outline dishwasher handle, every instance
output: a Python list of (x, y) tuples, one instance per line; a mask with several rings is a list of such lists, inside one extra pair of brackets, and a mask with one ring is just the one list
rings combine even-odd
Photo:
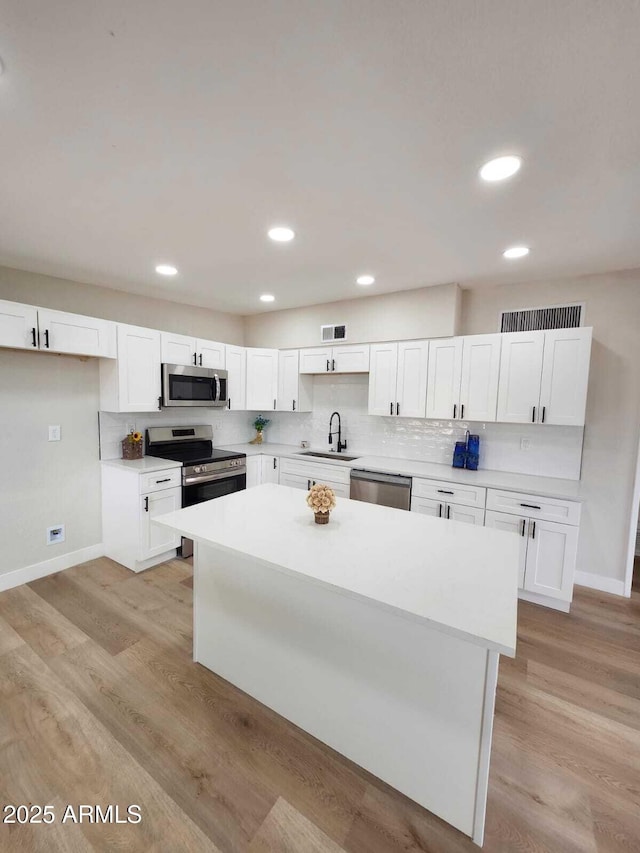
[(351, 469), (351, 480), (359, 480), (389, 484), (400, 486), (410, 489), (412, 484), (412, 478), (407, 476), (373, 472), (362, 469)]

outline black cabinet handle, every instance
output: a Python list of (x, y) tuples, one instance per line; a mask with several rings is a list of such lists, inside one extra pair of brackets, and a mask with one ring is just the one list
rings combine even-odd
[(455, 419), (456, 418), (457, 406), (458, 405), (454, 404), (453, 409), (453, 419)]
[(161, 410), (162, 408), (162, 398), (160, 395), (158, 398), (158, 410)]
[(292, 409), (295, 413), (296, 407), (296, 403), (295, 398), (293, 401)]
[(532, 527), (531, 538), (535, 540), (536, 523), (534, 520), (532, 523)]
[(231, 407), (231, 399), (229, 396), (228, 401), (228, 408), (230, 411)]
[(158, 484), (171, 481), (171, 478), (163, 478), (165, 479), (156, 480), (156, 484)]
[(390, 402), (390, 415), (393, 415), (393, 402)]
[(461, 404), (460, 415), (461, 420), (464, 416), (464, 404)]
[(522, 518), (521, 523), (521, 536), (524, 537), (525, 535), (526, 520)]
[(201, 353), (199, 356), (199, 365), (202, 366), (203, 362), (203, 358)]
[(49, 331), (47, 328), (44, 333), (45, 339), (45, 346), (46, 348), (50, 348), (49, 337)]
[(307, 484), (308, 491), (311, 487), (311, 482), (308, 478), (308, 486)]
[(332, 359), (332, 371), (335, 371), (335, 359)]
[(331, 360), (327, 359), (326, 364), (326, 371), (328, 372), (330, 369), (330, 361)]
[(31, 331), (32, 335), (32, 343), (33, 347), (37, 347), (37, 340), (36, 329), (34, 326)]
[(534, 407), (533, 405), (532, 422), (533, 423), (535, 423), (536, 409), (535, 405)]
[(276, 408), (276, 400), (274, 397), (273, 406), (274, 411)]
[(541, 422), (544, 423), (545, 421), (546, 406), (543, 406), (542, 409), (542, 413)]
[(446, 518), (449, 519), (450, 519), (450, 505), (447, 505)]
[(145, 512), (149, 512), (149, 496), (145, 497)]
[(520, 503), (520, 507), (530, 508), (538, 510), (541, 510), (541, 506), (533, 505), (525, 503)]
[(438, 489), (437, 492), (442, 494), (453, 495), (454, 495), (454, 492), (453, 491)]
[(194, 351), (193, 357), (193, 361), (194, 367), (197, 363), (197, 355)]
[(277, 459), (275, 456), (273, 459), (273, 469), (275, 470), (277, 467)]
[(396, 416), (399, 416), (399, 404), (400, 403), (396, 402)]
[(439, 507), (439, 512), (438, 517), (441, 518), (442, 516), (442, 505), (440, 502)]

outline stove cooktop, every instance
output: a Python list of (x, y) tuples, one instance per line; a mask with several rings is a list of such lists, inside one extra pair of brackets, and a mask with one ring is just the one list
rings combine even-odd
[(150, 455), (182, 462), (183, 466), (204, 464), (229, 460), (246, 458), (246, 454), (235, 452), (213, 449), (204, 452), (200, 449), (190, 452), (184, 447), (175, 450), (159, 449), (151, 448)]

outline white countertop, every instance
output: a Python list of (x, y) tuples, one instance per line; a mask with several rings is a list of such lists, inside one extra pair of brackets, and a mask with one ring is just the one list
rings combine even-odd
[[(364, 454), (348, 462), (335, 453), (335, 459), (329, 459), (299, 455), (304, 452), (299, 446), (264, 443), (260, 445), (240, 444), (227, 446), (223, 448), (252, 455), (267, 454), (282, 457), (292, 457), (309, 461), (343, 465), (352, 468), (363, 468), (371, 471), (442, 480), (450, 483), (469, 484), (483, 487), (525, 492), (530, 494), (582, 502), (580, 481), (482, 469), (475, 471), (454, 468), (450, 465), (391, 457), (382, 457)], [(356, 452), (348, 450), (345, 455), (356, 456)], [(326, 452), (326, 448), (322, 448), (319, 452)]]
[(328, 525), (316, 525), (302, 491), (283, 486), (266, 484), (158, 517), (152, 520), (200, 542), (249, 556), (265, 565), (402, 612), (405, 616), (427, 622), (433, 627), (509, 656), (515, 656), (519, 539), (499, 530), (454, 522), (446, 523), (421, 515), (339, 497)]
[(178, 461), (164, 459), (151, 456), (144, 456), (143, 458), (132, 460), (117, 459), (107, 460), (102, 460), (102, 464), (109, 466), (132, 471), (139, 474), (150, 473), (163, 470), (178, 468), (182, 468), (182, 463)]

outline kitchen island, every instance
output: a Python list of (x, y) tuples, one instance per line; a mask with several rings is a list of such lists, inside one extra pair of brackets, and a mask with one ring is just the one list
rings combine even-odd
[(328, 525), (317, 525), (300, 490), (269, 484), (180, 510), (154, 520), (194, 540), (194, 659), (464, 832), (482, 845), (499, 653), (514, 656), (516, 639), (518, 540), (502, 532), (339, 498)]

